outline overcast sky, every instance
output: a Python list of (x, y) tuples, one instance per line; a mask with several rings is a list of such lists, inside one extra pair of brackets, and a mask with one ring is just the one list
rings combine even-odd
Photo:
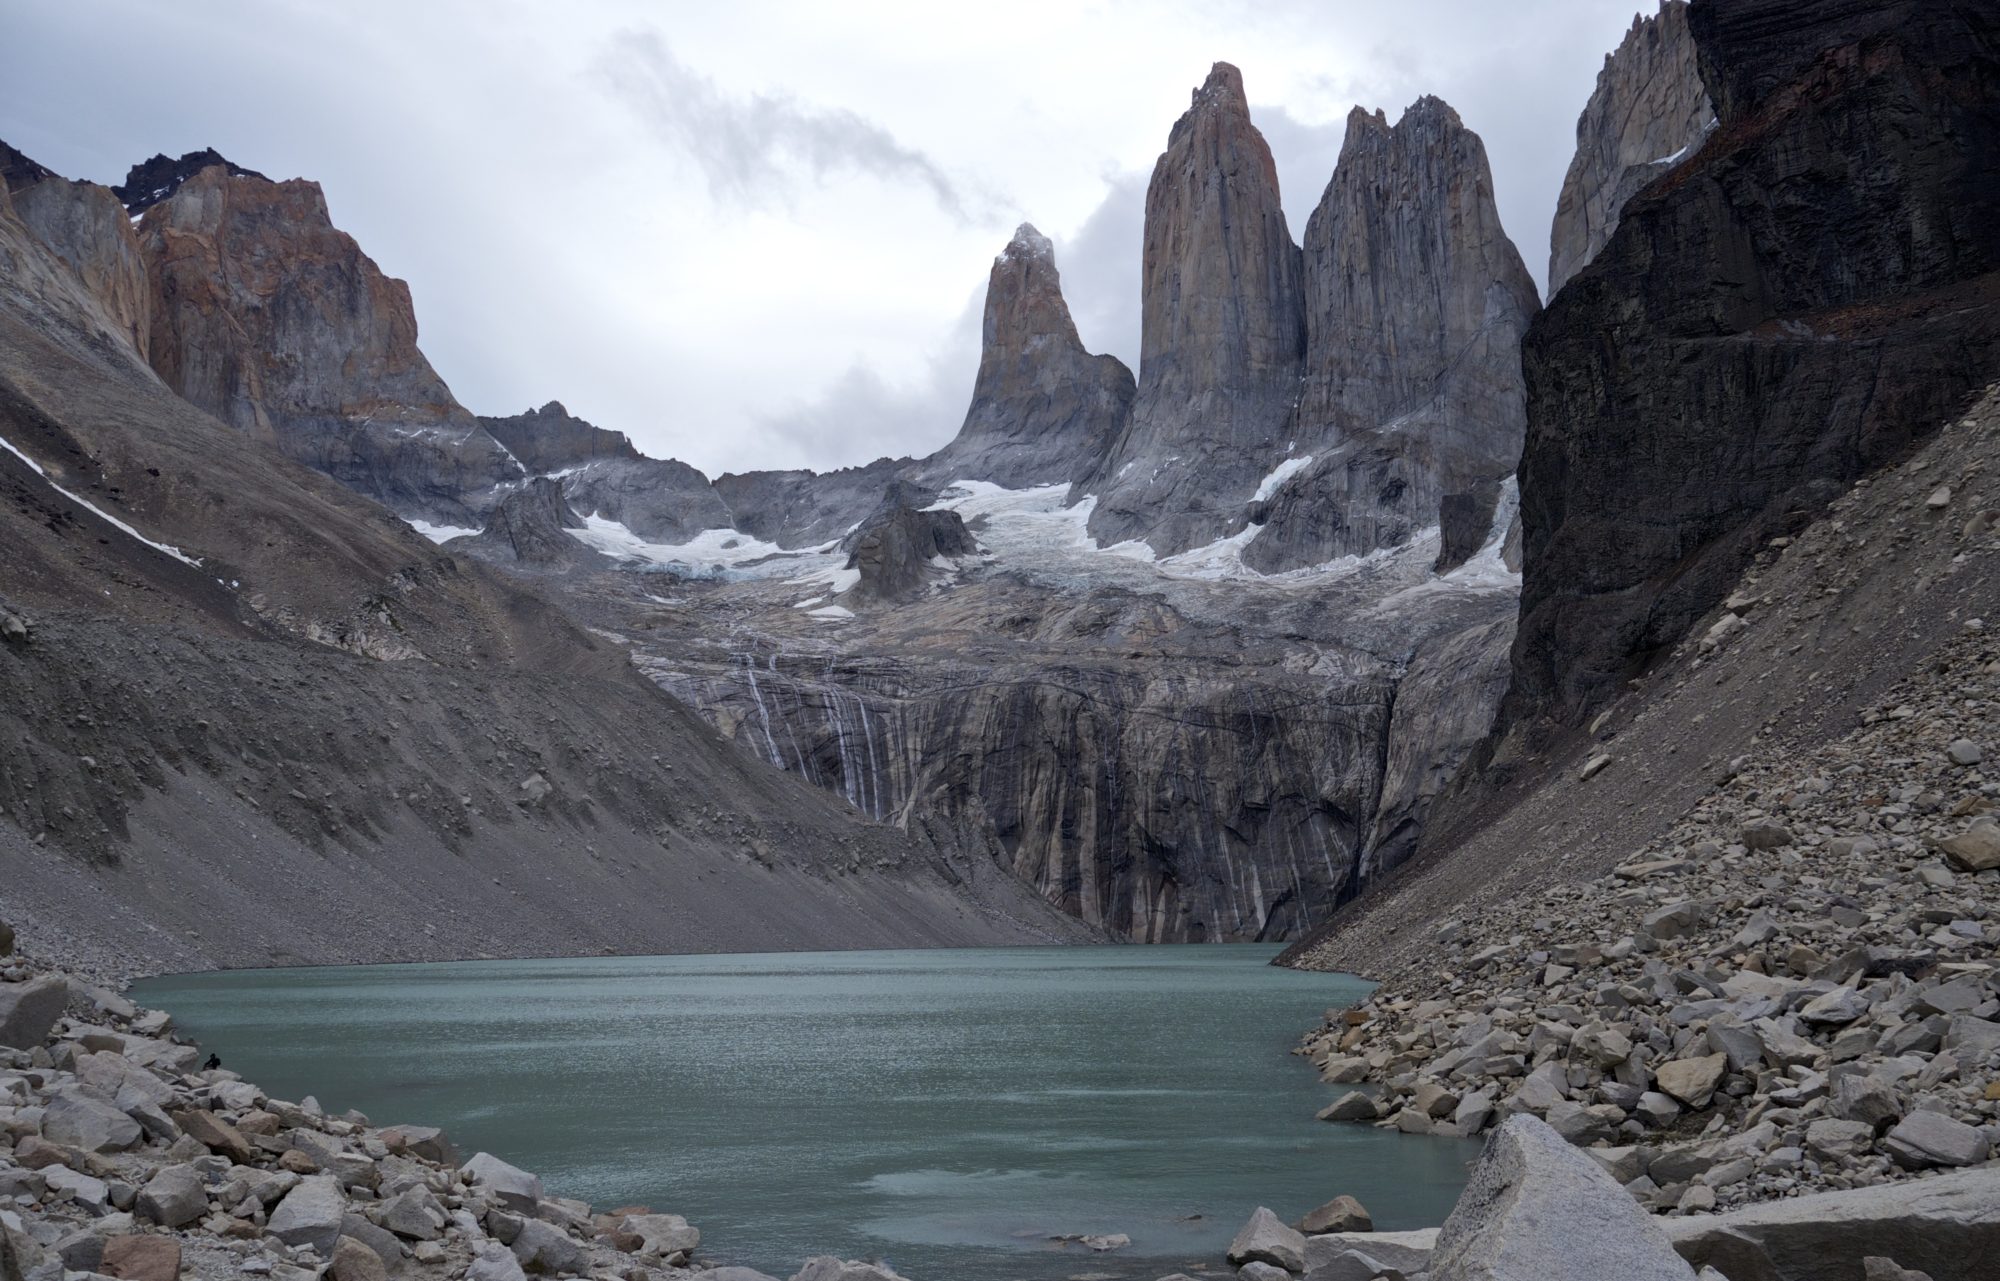
[(1242, 67), (1254, 117), (1274, 150), (1294, 240), (1328, 180), (1351, 106), (1400, 111), (1427, 91), (1447, 99), (1488, 145), (1503, 222), (1539, 281), (1545, 276), (1549, 221), (1596, 71), (1642, 6), (1627, 0), (1324, 0), (959, 4), (762, 0), (737, 4), (614, 0), (0, 0), (0, 137), (65, 175), (115, 183), (137, 159), (209, 146), (269, 176), (318, 179), (335, 218), (386, 271), (411, 282), (426, 353), (469, 408), (497, 415), (560, 399), (574, 412), (712, 473), (761, 467), (832, 467), (938, 448), (955, 433), (969, 393), (987, 267), (1023, 219), (1050, 235), (1084, 342), (1137, 364), (1140, 224), (1146, 178), (1189, 94), (1218, 58)]

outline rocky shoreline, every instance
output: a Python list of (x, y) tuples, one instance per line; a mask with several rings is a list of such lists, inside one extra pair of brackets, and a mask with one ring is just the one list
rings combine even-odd
[[(1992, 1165), (2000, 1135), (2000, 784), (1992, 768), (1991, 718), (2000, 698), (2000, 654), (1983, 619), (1969, 618), (1930, 663), (1865, 712), (1857, 730), (1814, 751), (1740, 756), (1672, 832), (1597, 880), (1560, 885), (1432, 927), (1432, 965), (1408, 970), (1354, 1009), (1336, 1012), (1300, 1046), (1329, 1081), (1356, 1084), (1323, 1117), (1470, 1138), (1511, 1115), (1536, 1115), (1594, 1159), (1649, 1210), (1680, 1215)], [(1753, 585), (1739, 592), (1697, 647), (1712, 654), (1751, 624), (1762, 602)], [(1614, 747), (1582, 764), (1585, 774), (1616, 768)]]

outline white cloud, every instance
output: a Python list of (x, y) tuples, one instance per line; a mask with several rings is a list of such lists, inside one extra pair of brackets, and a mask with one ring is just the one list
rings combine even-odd
[[(1545, 265), (1548, 227), (1576, 122), (1605, 53), (1617, 43), (1638, 4), (1602, 0), (1412, 0), (1394, 7), (1279, 0), (709, 5), (692, 0), (71, 0), (9, 7), (8, 75), (0, 77), (0, 137), (75, 178), (117, 181), (130, 163), (157, 152), (215, 147), (242, 165), (321, 180), (335, 219), (392, 273), (411, 281), (426, 350), (453, 388), (476, 411), (510, 411), (550, 399), (708, 470), (860, 462), (883, 452), (923, 451), (949, 437), (970, 393), (971, 365), (957, 335), (971, 294), (1017, 219), (1031, 220), (1055, 239), (1072, 307), (1087, 344), (1130, 360), (1136, 355), (1139, 237), (1135, 194), (1209, 62), (1226, 58), (1243, 68), (1254, 112), (1270, 136), (1295, 237), (1332, 168), (1329, 143), (1355, 102), (1396, 115), (1422, 92), (1447, 99), (1485, 137), (1504, 221), (1531, 267)], [(652, 31), (659, 58), (626, 36), (623, 93), (606, 93), (606, 55), (626, 33)]]

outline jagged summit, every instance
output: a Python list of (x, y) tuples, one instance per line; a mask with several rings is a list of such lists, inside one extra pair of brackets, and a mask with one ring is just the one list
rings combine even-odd
[(35, 161), (4, 141), (0, 141), (0, 187), (10, 192), (39, 183), (55, 176), (53, 171)]
[(131, 167), (124, 184), (112, 188), (129, 213), (138, 214), (170, 197), (186, 182), (207, 168), (221, 166), (231, 175), (263, 179), (265, 175), (235, 164), (210, 147), (172, 159), (162, 153)]
[(1070, 482), (1096, 465), (1126, 422), (1134, 394), (1134, 377), (1116, 357), (1090, 354), (1083, 346), (1065, 300), (1051, 242), (1030, 224), (1023, 223), (992, 265), (982, 319), (982, 355), (970, 405), (958, 434), (948, 446), (916, 466), (916, 476), (935, 486), (966, 479), (987, 481), (1015, 488)]
[(1031, 223), (1023, 222), (1017, 228), (1012, 238), (996, 259), (996, 263), (1010, 259), (1027, 258), (1053, 261), (1054, 251), (1052, 242)]
[(1657, 15), (1637, 17), (1620, 46), (1606, 58), (1591, 97), (1577, 121), (1577, 150), (1565, 178), (1551, 230), (1548, 288), (1551, 295), (1601, 251), (1618, 222), (1619, 212), (1635, 193), (1682, 161), (1712, 126), (1715, 118), (1698, 65), (1685, 0), (1663, 0)]

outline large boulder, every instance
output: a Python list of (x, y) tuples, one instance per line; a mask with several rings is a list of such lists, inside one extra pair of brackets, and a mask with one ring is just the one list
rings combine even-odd
[(31, 1049), (43, 1043), (68, 1004), (70, 994), (66, 980), (56, 975), (45, 975), (22, 983), (0, 983), (0, 1048)]
[(47, 1105), (42, 1122), (42, 1137), (49, 1142), (89, 1152), (122, 1151), (138, 1144), (144, 1135), (140, 1125), (118, 1108), (78, 1089), (72, 1088), (57, 1091)]
[(1911, 1169), (1945, 1166), (1960, 1167), (1980, 1164), (1986, 1161), (1991, 1151), (1990, 1141), (1981, 1130), (1940, 1113), (1920, 1110), (1911, 1113), (1890, 1130), (1883, 1141), (1884, 1148), (1897, 1163)]
[(101, 1274), (123, 1281), (178, 1281), (182, 1262), (180, 1243), (172, 1236), (156, 1234), (112, 1236), (104, 1242), (98, 1270)]
[(206, 1213), (208, 1206), (206, 1187), (200, 1174), (189, 1163), (162, 1167), (138, 1192), (135, 1209), (140, 1217), (173, 1229), (198, 1220)]
[(1344, 1256), (1361, 1252), (1384, 1267), (1408, 1273), (1426, 1272), (1440, 1230), (1430, 1228), (1399, 1232), (1329, 1233), (1308, 1236), (1306, 1252), (1306, 1276), (1317, 1279), (1322, 1272)]
[(461, 1171), (471, 1183), (493, 1194), (501, 1204), (520, 1213), (533, 1214), (537, 1204), (544, 1197), (544, 1188), (540, 1178), (522, 1170), (489, 1153), (481, 1152), (466, 1162)]
[(670, 1260), (684, 1257), (700, 1245), (701, 1233), (682, 1216), (670, 1214), (636, 1214), (627, 1216), (622, 1221), (623, 1229), (640, 1237), (642, 1242), (638, 1252), (645, 1257)]
[(840, 1260), (831, 1256), (817, 1256), (808, 1260), (791, 1281), (904, 1281), (899, 1275), (884, 1265)]
[(1663, 1220), (1679, 1254), (1695, 1265), (1715, 1268), (1734, 1281), (1815, 1281), (1829, 1277), (1860, 1277), (1859, 1261), (1867, 1255), (1894, 1258), (1902, 1267), (1927, 1272), (1936, 1281), (1984, 1281), (1992, 1260), (2000, 1257), (2000, 1166), (1950, 1172), (1926, 1179), (1764, 1202), (1726, 1213)]
[(1304, 1272), (1306, 1239), (1303, 1233), (1287, 1225), (1268, 1208), (1259, 1207), (1231, 1242), (1227, 1254), (1228, 1262), (1240, 1267), (1253, 1262), (1262, 1262), (1293, 1272)]
[(589, 1261), (582, 1247), (559, 1228), (537, 1219), (528, 1219), (523, 1222), (518, 1233), (509, 1245), (526, 1272), (547, 1275), (585, 1272)]
[(1547, 1124), (1525, 1114), (1510, 1117), (1490, 1138), (1457, 1205), (1440, 1230), (1429, 1270), (1434, 1281), (1690, 1281), (1692, 1270), (1676, 1254), (1664, 1230), (1597, 1164), (1573, 1148)]
[(337, 1180), (332, 1176), (320, 1175), (302, 1179), (278, 1204), (269, 1221), (270, 1234), (288, 1245), (308, 1245), (324, 1256), (330, 1256), (341, 1233), (347, 1209), (347, 1201)]

